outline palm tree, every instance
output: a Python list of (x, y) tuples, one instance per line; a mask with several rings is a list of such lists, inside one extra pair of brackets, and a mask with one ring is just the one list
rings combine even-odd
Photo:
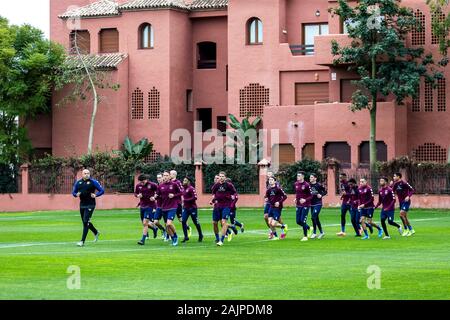
[[(258, 131), (262, 121), (262, 117), (257, 117), (251, 122), (248, 114), (241, 122), (232, 114), (228, 114), (230, 121), (220, 121), (235, 130), (233, 131), (227, 130), (226, 135), (234, 141), (226, 144), (226, 147), (234, 148), (234, 159), (239, 162), (244, 160), (246, 164), (252, 162), (251, 160), (259, 161), (261, 157), (262, 145), (260, 145)], [(244, 153), (245, 157), (242, 157), (242, 152)], [(253, 158), (249, 158), (251, 154)]]

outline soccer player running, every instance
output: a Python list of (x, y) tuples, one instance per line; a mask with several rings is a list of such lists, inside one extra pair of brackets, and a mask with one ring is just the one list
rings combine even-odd
[(87, 169), (82, 171), (82, 179), (76, 181), (73, 187), (72, 196), (80, 198), (80, 213), (83, 224), (83, 229), (81, 241), (76, 244), (80, 247), (83, 247), (89, 230), (91, 230), (95, 237), (94, 242), (97, 242), (99, 237), (100, 233), (94, 226), (90, 221), (94, 212), (96, 205), (96, 198), (101, 196), (104, 194), (104, 190), (98, 181), (90, 177), (91, 172)]
[(375, 209), (382, 205), (381, 218), (381, 222), (383, 230), (384, 230), (385, 236), (382, 240), (390, 239), (389, 233), (386, 224), (387, 219), (389, 224), (396, 227), (402, 236), (402, 229), (400, 225), (394, 222), (394, 218), (395, 202), (396, 201), (394, 192), (392, 188), (388, 186), (388, 179), (385, 177), (381, 177), (379, 183), (380, 187), (379, 194), (379, 199)]
[(383, 234), (382, 229), (373, 221), (374, 205), (374, 199), (373, 192), (372, 188), (368, 184), (366, 178), (360, 178), (360, 186), (358, 190), (359, 194), (359, 204), (358, 208), (361, 212), (361, 216), (360, 220), (365, 236), (360, 239), (365, 240), (370, 238), (368, 234), (366, 226), (369, 225), (378, 229), (378, 237), (381, 238)]
[(413, 187), (407, 182), (402, 179), (402, 174), (398, 172), (394, 174), (393, 179), (394, 180), (393, 187), (394, 192), (396, 193), (399, 200), (400, 210), (400, 217), (403, 223), (404, 229), (402, 236), (409, 236), (414, 235), (415, 231), (411, 225), (408, 218), (408, 212), (410, 207), (411, 201), (411, 197), (414, 193)]
[[(230, 220), (231, 224), (230, 227), (233, 231), (236, 236), (238, 233), (238, 231), (236, 227), (239, 227), (242, 234), (244, 231), (244, 224), (240, 222), (236, 219), (237, 213), (237, 208), (236, 204), (239, 196), (237, 192), (231, 205), (230, 216)], [(231, 179), (228, 178), (227, 181), (228, 182), (232, 183)], [(230, 232), (230, 230), (227, 231)]]
[(183, 243), (189, 241), (187, 222), (190, 216), (192, 220), (197, 229), (199, 237), (198, 241), (202, 243), (203, 236), (201, 227), (198, 216), (198, 211), (196, 202), (197, 198), (197, 194), (195, 189), (192, 185), (192, 181), (189, 177), (185, 177), (183, 181), (183, 202), (182, 225), (183, 229), (184, 237)]
[(341, 206), (341, 231), (336, 234), (338, 236), (345, 236), (346, 234), (345, 230), (346, 226), (346, 213), (351, 211), (350, 196), (349, 194), (350, 190), (349, 185), (347, 179), (347, 174), (342, 172), (339, 176), (341, 196), (342, 203)]
[[(177, 212), (176, 214), (178, 219), (181, 224), (182, 222), (182, 215), (183, 211), (182, 202), (182, 196), (178, 197), (177, 198), (178, 204), (177, 208)], [(173, 182), (177, 184), (181, 191), (183, 191), (183, 186), (181, 181), (177, 179), (177, 171), (173, 170), (170, 171), (170, 175), (172, 182)], [(191, 229), (189, 225), (187, 225), (188, 233), (188, 237), (192, 236), (191, 235)]]
[(154, 196), (158, 187), (155, 183), (149, 181), (149, 177), (143, 174), (138, 177), (139, 182), (136, 186), (134, 196), (141, 200), (138, 205), (140, 210), (141, 221), (143, 225), (143, 232), (142, 239), (137, 243), (140, 245), (145, 245), (145, 241), (148, 236), (148, 231), (149, 227), (153, 230), (154, 238), (156, 238), (158, 229), (153, 223), (154, 219), (154, 212), (156, 205)]
[[(161, 225), (160, 220), (163, 218), (164, 223), (166, 224), (167, 220), (162, 211), (161, 206), (160, 198), (156, 198), (155, 202), (156, 206), (155, 212), (154, 215), (154, 225), (158, 227), (162, 232), (162, 239), (165, 241), (169, 241), (167, 233), (165, 227)], [(163, 183), (163, 176), (161, 173), (157, 174), (157, 178), (158, 186)]]
[(288, 226), (280, 222), (283, 207), (283, 203), (287, 198), (286, 194), (276, 182), (277, 182), (275, 177), (271, 176), (269, 179), (269, 188), (266, 192), (265, 197), (265, 202), (270, 205), (269, 212), (268, 216), (269, 222), (273, 236), (270, 240), (279, 240), (277, 233), (276, 228), (281, 228), (281, 234), (280, 238), (284, 239), (288, 230)]
[[(269, 233), (268, 235), (269, 239), (272, 239), (274, 237), (271, 226), (269, 223), (269, 217), (270, 205), (265, 199), (264, 210), (264, 219), (266, 224), (269, 229)], [(274, 177), (274, 173), (270, 171), (267, 172), (266, 191), (270, 188), (270, 184), (269, 181), (271, 177)]]
[[(319, 217), (323, 204), (322, 199), (327, 193), (325, 187), (321, 184), (317, 182), (317, 174), (310, 174), (310, 186), (311, 192), (313, 196), (311, 202), (311, 209), (313, 228), (313, 232), (310, 238), (313, 239), (315, 238), (322, 239), (325, 235), (322, 228)], [(320, 233), (317, 237), (317, 227)]]
[(156, 194), (157, 198), (160, 198), (160, 202), (163, 215), (166, 215), (167, 219), (166, 227), (167, 233), (171, 236), (172, 240), (172, 245), (177, 247), (178, 243), (178, 238), (175, 226), (173, 222), (176, 216), (179, 201), (178, 199), (182, 196), (182, 191), (177, 183), (173, 182), (169, 172), (165, 171), (163, 174), (163, 183), (159, 185)]
[[(215, 242), (216, 244), (221, 241), (220, 240), (218, 224), (221, 219), (220, 218), (220, 214), (218, 208), (217, 202), (214, 200), (214, 196), (213, 196), (211, 202), (210, 200), (210, 205), (213, 205), (212, 217), (214, 234), (215, 234)], [(219, 183), (220, 178), (218, 174), (217, 174), (214, 179), (214, 183), (211, 187), (211, 192), (216, 184)]]
[(300, 171), (297, 175), (297, 180), (294, 185), (294, 189), (296, 194), (296, 197), (294, 201), (297, 207), (296, 212), (296, 220), (297, 224), (303, 228), (304, 237), (300, 241), (308, 241), (307, 233), (310, 228), (307, 223), (308, 214), (311, 203), (312, 197), (310, 186), (305, 180), (305, 173)]
[(359, 194), (358, 187), (357, 183), (355, 179), (352, 178), (348, 180), (350, 201), (349, 199), (350, 207), (351, 222), (353, 227), (356, 234), (355, 237), (361, 237), (362, 229), (360, 225), (360, 211), (358, 210), (359, 198)]
[[(217, 203), (217, 215), (216, 219), (220, 216), (221, 221), (222, 225), (222, 232), (221, 238), (217, 244), (218, 246), (222, 246), (228, 229), (228, 220), (230, 216), (231, 208), (232, 203), (237, 193), (235, 188), (233, 184), (226, 181), (226, 172), (219, 172), (219, 182), (214, 185), (212, 189), (212, 193), (214, 197), (213, 201)], [(228, 240), (231, 241), (232, 233), (228, 234)]]

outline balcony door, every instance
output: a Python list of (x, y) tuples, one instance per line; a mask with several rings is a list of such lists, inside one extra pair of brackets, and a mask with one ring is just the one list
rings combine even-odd
[[(324, 35), (328, 35), (329, 33), (329, 28), (327, 23), (323, 23), (319, 24), (303, 24), (303, 45), (304, 43), (306, 49), (313, 49), (314, 47), (314, 38), (315, 36)], [(314, 54), (314, 50), (306, 50), (306, 55), (310, 55)]]

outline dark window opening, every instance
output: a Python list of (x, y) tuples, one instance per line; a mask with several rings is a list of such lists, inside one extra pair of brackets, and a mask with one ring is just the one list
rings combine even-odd
[(200, 69), (216, 69), (217, 51), (216, 43), (212, 42), (200, 42), (202, 43), (198, 43), (198, 52), (197, 57), (198, 59), (197, 64), (197, 68)]
[(217, 119), (217, 128), (221, 133), (225, 134), (227, 128), (227, 124), (226, 124), (221, 121), (226, 121), (227, 119), (227, 117), (225, 116), (218, 116)]
[(346, 142), (327, 142), (324, 147), (324, 150), (323, 155), (324, 159), (329, 158), (334, 158), (340, 161), (343, 168), (350, 168), (351, 166), (351, 150), (350, 145)]
[[(363, 141), (359, 147), (359, 163), (361, 167), (368, 166), (369, 166), (370, 160), (370, 153), (369, 142), (367, 141)], [(377, 161), (383, 161), (383, 162), (387, 161), (387, 146), (384, 141), (378, 141), (376, 142), (377, 152)]]
[(212, 109), (210, 108), (206, 108), (202, 109), (197, 109), (198, 113), (198, 121), (201, 121), (202, 125), (202, 132), (206, 132), (207, 130), (212, 129)]

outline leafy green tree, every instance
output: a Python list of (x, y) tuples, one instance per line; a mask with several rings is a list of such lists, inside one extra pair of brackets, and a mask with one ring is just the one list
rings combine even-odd
[[(450, 46), (450, 13), (444, 14), (446, 10), (448, 11), (449, 0), (427, 0), (427, 4), (429, 5), (432, 16), (432, 25), (433, 33), (438, 37), (439, 41), (439, 47), (440, 51), (443, 56), (443, 60), (442, 64), (448, 64), (448, 49)], [(443, 15), (443, 19), (439, 18)]]
[(361, 0), (352, 8), (345, 0), (339, 0), (336, 8), (329, 9), (331, 13), (337, 15), (347, 23), (349, 37), (353, 39), (349, 47), (342, 47), (334, 40), (332, 44), (332, 52), (335, 57), (334, 65), (349, 65), (348, 70), (355, 71), (360, 75), (361, 79), (353, 82), (360, 89), (353, 94), (351, 107), (352, 111), (368, 109), (370, 114), (370, 164), (371, 170), (376, 170), (376, 133), (377, 111), (377, 99), (379, 95), (387, 96), (391, 93), (395, 98), (397, 104), (402, 104), (407, 97), (417, 97), (419, 85), (422, 78), (434, 84), (443, 75), (432, 68), (434, 65), (433, 56), (424, 54), (424, 49), (420, 47), (406, 47), (406, 37), (417, 27), (417, 22), (411, 9), (399, 6), (399, 0)]
[(9, 169), (15, 172), (19, 164), (27, 158), (31, 150), (31, 144), (27, 136), (26, 127), (27, 121), (34, 118), (38, 115), (50, 112), (51, 108), (51, 95), (54, 88), (59, 68), (65, 58), (64, 52), (62, 47), (45, 39), (42, 31), (28, 25), (17, 26), (9, 24), (7, 19), (0, 17), (0, 164), (3, 173)]

